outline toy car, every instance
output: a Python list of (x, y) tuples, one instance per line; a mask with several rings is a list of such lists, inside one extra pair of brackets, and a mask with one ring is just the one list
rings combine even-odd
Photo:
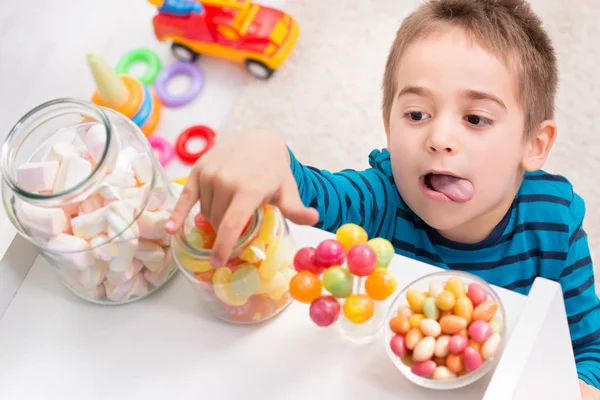
[(159, 12), (153, 19), (154, 34), (159, 41), (170, 41), (173, 54), (180, 60), (194, 62), (202, 54), (223, 58), (244, 64), (248, 73), (259, 79), (268, 79), (283, 64), (294, 48), (299, 32), (298, 23), (289, 15), (277, 9), (252, 3), (248, 0), (148, 0), (157, 7)]

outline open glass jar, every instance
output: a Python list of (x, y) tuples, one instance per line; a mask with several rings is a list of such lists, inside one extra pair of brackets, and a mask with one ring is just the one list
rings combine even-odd
[(197, 291), (200, 300), (214, 316), (226, 321), (237, 323), (257, 323), (273, 317), (289, 305), (292, 299), (289, 293), (289, 282), (294, 273), (293, 265), (294, 249), (288, 226), (280, 211), (275, 206), (265, 205), (256, 210), (234, 248), (230, 259), (222, 266), (214, 269), (210, 263), (211, 249), (215, 235), (214, 231), (199, 213), (198, 203), (187, 218), (182, 228), (175, 236), (173, 242), (174, 256), (178, 266)]
[(176, 270), (170, 251), (170, 236), (164, 231), (164, 225), (175, 203), (181, 187), (170, 182), (154, 156), (147, 139), (136, 125), (122, 115), (112, 110), (74, 99), (57, 99), (40, 105), (22, 117), (12, 129), (2, 147), (2, 192), (4, 207), (11, 221), (21, 235), (35, 245), (40, 253), (56, 271), (67, 288), (83, 299), (99, 304), (123, 304), (140, 299), (157, 290), (171, 278)]

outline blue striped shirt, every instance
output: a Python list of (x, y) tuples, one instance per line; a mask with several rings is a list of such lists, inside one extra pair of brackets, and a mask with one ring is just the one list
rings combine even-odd
[(479, 243), (466, 244), (450, 241), (424, 223), (406, 204), (400, 196), (393, 178), (389, 153), (385, 150), (373, 150), (369, 156), (370, 168), (361, 171), (347, 170), (333, 173), (302, 165), (290, 151), (291, 166), (303, 204), (318, 209), (320, 216), (316, 227), (333, 232), (342, 224), (352, 222), (364, 227), (370, 237), (381, 237), (390, 240), (398, 254), (446, 269), (465, 271), (477, 275), (490, 283), (527, 295), (535, 278), (539, 276), (559, 282), (562, 289), (579, 379), (600, 389), (600, 302), (595, 291), (594, 277), (587, 236), (582, 226), (585, 210), (584, 200), (575, 193), (569, 181), (563, 177), (541, 171), (527, 173), (508, 213), (488, 237)]

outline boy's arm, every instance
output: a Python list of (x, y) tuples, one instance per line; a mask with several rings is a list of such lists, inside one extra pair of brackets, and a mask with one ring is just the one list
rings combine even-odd
[(377, 237), (390, 231), (394, 223), (397, 204), (396, 197), (396, 187), (382, 172), (372, 168), (362, 171), (346, 170), (334, 173), (302, 165), (288, 148), (290, 159), (290, 167), (296, 181), (301, 199), (305, 206), (317, 209), (319, 213), (319, 220), (315, 226), (324, 230), (332, 232), (345, 223), (355, 223), (364, 228), (370, 238)]
[(562, 288), (575, 358), (579, 379), (600, 390), (600, 302), (595, 290), (593, 265), (590, 255), (587, 236), (582, 227), (582, 223), (585, 212), (585, 206), (582, 199), (575, 195), (570, 206), (571, 216), (573, 222), (570, 227), (569, 249), (565, 266), (559, 278)]

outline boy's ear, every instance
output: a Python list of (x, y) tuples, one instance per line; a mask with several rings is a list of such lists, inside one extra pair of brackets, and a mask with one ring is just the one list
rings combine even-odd
[(546, 120), (539, 125), (537, 131), (532, 133), (531, 135), (527, 140), (526, 146), (521, 164), (524, 170), (529, 171), (535, 171), (541, 169), (545, 162), (548, 156), (556, 138), (557, 130), (556, 123), (551, 120)]

